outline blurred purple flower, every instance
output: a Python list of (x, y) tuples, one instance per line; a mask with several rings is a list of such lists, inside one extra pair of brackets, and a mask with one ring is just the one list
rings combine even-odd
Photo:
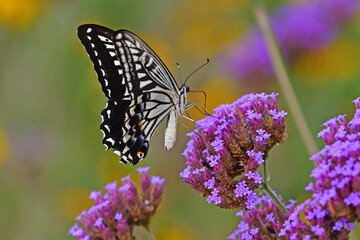
[(215, 109), (215, 113), (197, 122), (198, 128), (189, 134), (191, 138), (183, 154), (186, 158), (187, 162), (187, 167), (180, 175), (186, 183), (190, 184), (193, 190), (207, 197), (208, 203), (214, 202), (217, 207), (230, 209), (235, 208), (250, 209), (258, 202), (258, 198), (254, 190), (258, 189), (262, 182), (261, 177), (256, 171), (260, 164), (265, 161), (266, 154), (275, 144), (284, 142), (287, 135), (285, 131), (284, 116), (286, 115), (283, 111), (279, 111), (276, 99), (277, 94), (273, 93), (268, 95), (264, 93), (260, 94), (249, 94), (244, 96), (231, 104), (221, 105)]
[(141, 196), (139, 196), (137, 188), (129, 176), (122, 178), (123, 186), (117, 187), (117, 181), (108, 184), (103, 188), (107, 191), (104, 195), (99, 191), (92, 191), (89, 197), (94, 200), (95, 205), (88, 210), (85, 210), (75, 219), (83, 225), (80, 228), (77, 222), (69, 229), (69, 234), (81, 240), (93, 239), (106, 240), (118, 239), (127, 240), (133, 240), (132, 233), (134, 225), (139, 225), (148, 226), (151, 216), (153, 216), (158, 208), (162, 198), (162, 194), (164, 179), (153, 175), (152, 179), (156, 179), (156, 181), (150, 180), (148, 173), (149, 168), (137, 168), (140, 178)]
[[(270, 17), (273, 29), (279, 44), (283, 51), (286, 58), (290, 61), (296, 57), (301, 52), (318, 49), (331, 42), (335, 39), (339, 30), (343, 23), (354, 15), (359, 9), (360, 4), (358, 0), (322, 0), (320, 1), (309, 1), (305, 3), (298, 4), (287, 5), (279, 9)], [(274, 74), (267, 48), (264, 40), (258, 28), (255, 28), (239, 41), (241, 43), (234, 44), (223, 58), (224, 65), (224, 69), (232, 75), (243, 80), (254, 80), (263, 77), (268, 77)]]

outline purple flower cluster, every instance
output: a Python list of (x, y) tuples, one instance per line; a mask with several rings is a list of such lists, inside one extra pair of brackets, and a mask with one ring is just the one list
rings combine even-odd
[(158, 208), (162, 198), (163, 188), (163, 184), (165, 180), (157, 176), (149, 177), (148, 173), (149, 167), (136, 169), (140, 174), (141, 195), (139, 195), (138, 190), (135, 184), (130, 178), (130, 176), (124, 177), (122, 180), (123, 185), (119, 188), (116, 181), (105, 186), (106, 193), (102, 195), (101, 191), (92, 191), (89, 197), (94, 200), (95, 205), (88, 210), (85, 210), (75, 219), (82, 224), (81, 228), (76, 222), (69, 231), (69, 234), (81, 240), (88, 240), (92, 239), (107, 240), (120, 239), (129, 240), (133, 239), (132, 234), (134, 225), (139, 225), (148, 226), (151, 216), (153, 216)]
[(260, 164), (264, 162), (268, 151), (276, 144), (284, 142), (287, 136), (285, 130), (284, 117), (286, 113), (278, 109), (275, 92), (269, 95), (262, 93), (260, 94), (249, 94), (244, 96), (231, 104), (222, 105), (215, 109), (215, 113), (197, 122), (198, 128), (189, 134), (191, 138), (183, 154), (186, 158), (187, 162), (187, 167), (180, 175), (186, 183), (190, 184), (193, 190), (207, 197), (208, 203), (214, 202), (217, 207), (230, 209), (235, 208), (250, 209), (257, 204), (258, 198), (254, 190), (258, 189), (262, 183), (262, 179), (256, 171)]
[[(286, 57), (290, 61), (293, 59), (301, 52), (318, 49), (331, 42), (335, 39), (338, 31), (343, 23), (354, 15), (359, 9), (360, 4), (358, 0), (322, 0), (320, 1), (308, 1), (305, 3), (288, 5), (281, 8), (271, 16), (271, 22), (277, 39)], [(244, 80), (253, 80), (265, 77), (273, 76), (273, 70), (264, 39), (258, 28), (255, 28), (243, 38), (241, 42), (231, 47), (228, 53), (224, 58), (224, 67), (231, 75)]]
[(313, 232), (321, 239), (347, 239), (349, 231), (354, 227), (354, 222), (360, 220), (360, 117), (360, 98), (353, 101), (356, 106), (356, 112), (352, 120), (347, 122), (344, 114), (331, 119), (323, 124), (325, 128), (317, 135), (325, 141), (326, 146), (311, 158), (318, 166), (312, 171), (311, 176), (315, 179), (315, 183), (310, 183), (305, 189), (313, 192), (313, 199), (307, 201), (296, 209), (298, 211), (293, 213), (293, 220), (289, 220), (285, 226), (286, 233), (290, 236), (296, 232), (298, 224), (296, 218), (300, 211), (304, 212), (306, 218), (311, 224)]
[(329, 239), (336, 239), (343, 240), (348, 239), (351, 229), (355, 228), (354, 222), (360, 222), (360, 97), (353, 101), (356, 106), (356, 111), (352, 120), (347, 122), (344, 115), (333, 118), (323, 124), (325, 128), (317, 135), (325, 141), (326, 146), (316, 154), (311, 157), (318, 166), (312, 171), (311, 176), (315, 179), (315, 183), (310, 183), (305, 189), (312, 192), (312, 198), (308, 199), (295, 208), (292, 200), (290, 205), (286, 206), (286, 213), (280, 211), (273, 201), (266, 198), (263, 199), (263, 204), (259, 204), (257, 208), (251, 209), (243, 216), (243, 221), (238, 225), (238, 229), (227, 238), (234, 240), (239, 239), (290, 239), (295, 240), (308, 239), (318, 239), (322, 240)]
[[(243, 240), (262, 239), (280, 239), (279, 234), (280, 233), (285, 220), (289, 217), (290, 213), (294, 210), (294, 205), (295, 201), (290, 200), (290, 204), (286, 206), (288, 208), (285, 214), (280, 209), (268, 196), (263, 196), (258, 204), (251, 211), (247, 211), (245, 214), (241, 211), (236, 215), (242, 217), (243, 221), (241, 221), (237, 228), (227, 239), (235, 240), (239, 239)], [(283, 200), (281, 199), (282, 203), (285, 204)]]

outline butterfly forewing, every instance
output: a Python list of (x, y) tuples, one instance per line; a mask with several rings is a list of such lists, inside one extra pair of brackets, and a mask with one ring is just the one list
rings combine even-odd
[(146, 156), (149, 146), (149, 141), (157, 127), (164, 118), (174, 108), (174, 99), (178, 99), (180, 93), (177, 84), (167, 68), (156, 54), (138, 37), (134, 34), (125, 30), (120, 30), (115, 32), (109, 29), (98, 25), (89, 24), (80, 26), (78, 30), (78, 35), (82, 43), (85, 47), (92, 61), (104, 94), (109, 100), (105, 108), (101, 113), (103, 120), (100, 127), (104, 134), (103, 143), (109, 148), (113, 148), (114, 152), (120, 156), (123, 163), (129, 162), (136, 164)]

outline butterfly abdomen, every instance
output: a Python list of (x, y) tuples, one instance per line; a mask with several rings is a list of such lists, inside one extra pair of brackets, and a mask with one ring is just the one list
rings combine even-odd
[(172, 148), (175, 143), (176, 139), (176, 134), (177, 116), (176, 111), (174, 108), (170, 113), (167, 122), (165, 132), (165, 149), (168, 150)]

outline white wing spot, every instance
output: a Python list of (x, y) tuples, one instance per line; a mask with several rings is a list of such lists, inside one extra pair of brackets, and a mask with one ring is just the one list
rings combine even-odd
[(135, 70), (140, 70), (141, 69), (141, 65), (139, 64), (135, 64)]
[(127, 63), (124, 63), (124, 66), (123, 66), (125, 70), (125, 72), (129, 72), (129, 67)]
[(129, 73), (127, 71), (126, 74), (125, 74), (127, 79), (130, 79), (131, 77)]
[(98, 52), (94, 50), (95, 57), (96, 56), (98, 56)]
[(87, 33), (89, 33), (93, 30), (90, 28), (89, 28), (87, 29)]
[(123, 95), (128, 96), (130, 95), (128, 89), (126, 87), (125, 92), (125, 94)]
[(104, 125), (104, 126), (110, 133), (110, 129), (108, 125)]
[(105, 86), (108, 86), (108, 81), (105, 79), (104, 78)]
[(96, 46), (92, 43), (91, 42), (91, 47), (94, 48)]
[(129, 47), (133, 47), (134, 49), (135, 46), (131, 41), (127, 40), (125, 40), (125, 42)]
[(119, 69), (118, 72), (121, 76), (123, 74), (123, 70), (121, 69)]
[(139, 50), (135, 48), (129, 48), (132, 55), (133, 54), (138, 54), (139, 52)]
[(111, 110), (107, 110), (106, 112), (108, 116), (108, 118), (110, 118)]
[(109, 89), (107, 89), (109, 97), (111, 97), (111, 90)]
[(93, 39), (89, 36), (87, 36), (88, 40), (89, 40)]
[(126, 63), (126, 59), (125, 55), (121, 55), (121, 61), (125, 63)]
[(123, 37), (121, 33), (119, 33), (116, 35), (116, 39), (122, 39), (122, 37)]
[(116, 53), (112, 51), (109, 51), (110, 56), (113, 57), (117, 54)]
[(119, 156), (121, 155), (120, 151), (116, 150), (112, 151)]
[(144, 73), (139, 73), (137, 74), (139, 79), (140, 79), (146, 76), (146, 74)]
[(139, 60), (139, 56), (135, 55), (131, 56), (133, 57), (134, 62), (138, 62)]
[(103, 36), (99, 35), (98, 36), (101, 41), (107, 42), (111, 42), (111, 40)]
[(108, 49), (115, 49), (115, 47), (113, 45), (109, 44), (105, 44), (105, 47)]
[(114, 60), (114, 65), (116, 66), (120, 66), (120, 61), (118, 60)]
[(100, 69), (102, 73), (103, 76), (105, 76), (105, 71), (102, 69)]
[(107, 138), (106, 141), (109, 141), (113, 146), (115, 142), (112, 138), (111, 138)]
[(140, 88), (143, 88), (152, 83), (152, 81), (140, 81)]
[(102, 64), (101, 60), (99, 58), (98, 60), (100, 67)]

